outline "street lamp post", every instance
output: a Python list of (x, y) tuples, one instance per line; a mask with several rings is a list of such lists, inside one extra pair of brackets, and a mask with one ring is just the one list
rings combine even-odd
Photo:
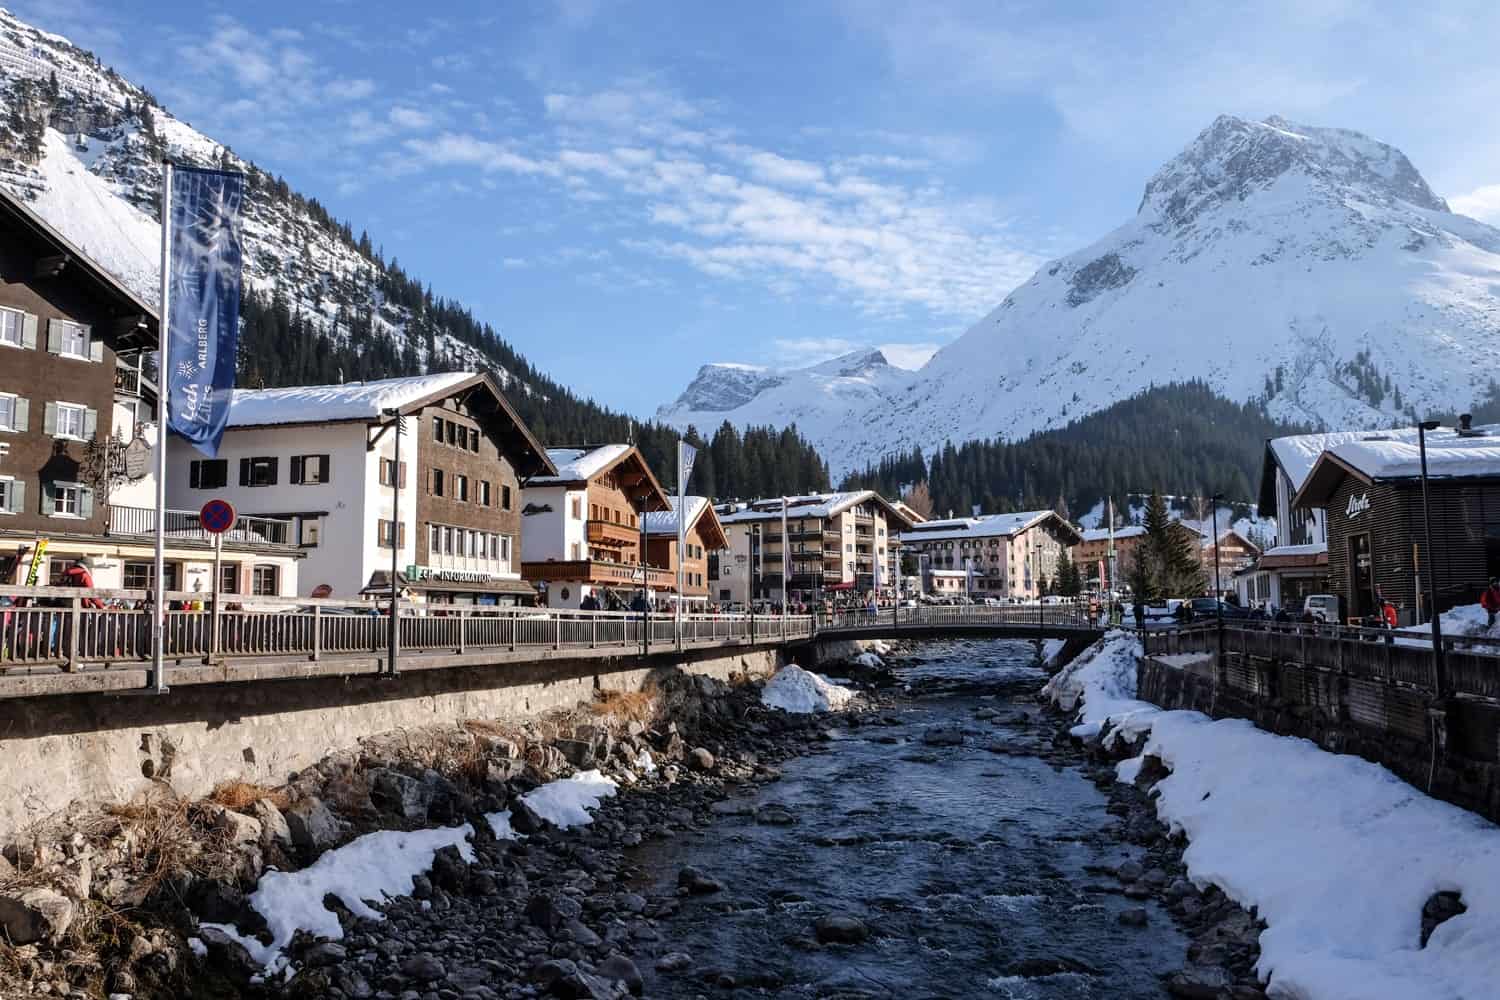
[(1217, 510), (1223, 494), (1215, 493), (1210, 498), (1212, 512), (1214, 567), (1213, 594), (1215, 602), (1216, 624), (1216, 638), (1222, 657), (1223, 643), (1222, 588), (1220, 572), (1220, 541), (1217, 523)]
[(1436, 561), (1432, 538), (1427, 460), (1425, 444), (1425, 434), (1440, 427), (1440, 423), (1434, 419), (1419, 423), (1419, 449), (1427, 572), (1428, 601), (1431, 615), (1431, 626), (1434, 660), (1434, 677), (1435, 697), (1440, 699), (1444, 696), (1446, 685), (1446, 675), (1440, 618), (1437, 603)]
[(390, 471), (392, 492), (392, 519), (390, 523), (390, 542), (392, 550), (390, 588), (390, 619), (388, 623), (388, 676), (395, 677), (398, 673), (397, 660), (399, 644), (399, 584), (400, 526), (402, 522), (400, 507), (400, 451), (403, 419), (398, 408), (387, 408), (382, 411), (385, 416), (393, 421), (395, 433), (393, 463)]

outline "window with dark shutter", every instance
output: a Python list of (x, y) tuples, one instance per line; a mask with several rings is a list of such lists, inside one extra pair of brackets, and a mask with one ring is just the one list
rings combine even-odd
[(290, 484), (299, 484), (303, 483), (304, 458), (301, 456), (293, 456), (290, 461)]
[(251, 460), (247, 457), (240, 459), (239, 485), (243, 486), (250, 486), (250, 478)]

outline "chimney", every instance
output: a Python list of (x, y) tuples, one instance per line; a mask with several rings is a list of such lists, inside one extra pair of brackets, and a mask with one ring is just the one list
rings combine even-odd
[(1472, 429), (1472, 415), (1466, 413), (1459, 416), (1459, 425), (1457, 432), (1460, 437), (1473, 437), (1484, 436), (1484, 431)]

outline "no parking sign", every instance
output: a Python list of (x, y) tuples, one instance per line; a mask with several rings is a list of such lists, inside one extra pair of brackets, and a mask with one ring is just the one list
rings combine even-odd
[(205, 503), (200, 510), (200, 523), (204, 531), (213, 534), (220, 534), (230, 529), (236, 521), (236, 511), (232, 504), (225, 500), (216, 498)]

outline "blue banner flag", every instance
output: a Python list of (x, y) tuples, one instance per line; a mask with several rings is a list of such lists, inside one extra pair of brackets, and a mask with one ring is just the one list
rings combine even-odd
[(243, 174), (173, 166), (171, 174), (169, 226), (170, 242), (167, 309), (163, 325), (165, 408), (168, 428), (208, 456), (216, 455), (227, 421), (235, 377), (241, 285)]

